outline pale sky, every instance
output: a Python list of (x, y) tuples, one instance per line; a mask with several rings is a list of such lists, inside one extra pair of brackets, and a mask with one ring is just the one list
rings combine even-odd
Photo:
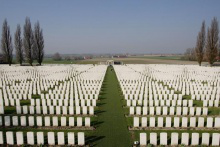
[(33, 26), (38, 19), (44, 31), (45, 45), (45, 53), (48, 54), (59, 52), (65, 54), (98, 53), (181, 53), (185, 52), (185, 48), (194, 47), (195, 45), (197, 33), (200, 29), (202, 21), (205, 20), (208, 26), (214, 16), (220, 21), (220, 1), (218, 0), (160, 0), (102, 0), (42, 0), (0, 0), (0, 27), (2, 28), (3, 19), (7, 18), (13, 38), (16, 27), (17, 24), (21, 24), (23, 30), (23, 26), (26, 16), (30, 17)]

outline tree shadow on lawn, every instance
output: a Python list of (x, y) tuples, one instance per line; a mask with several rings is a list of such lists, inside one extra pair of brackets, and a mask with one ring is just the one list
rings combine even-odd
[(92, 127), (93, 125), (96, 129), (97, 128), (103, 123), (105, 122), (103, 121), (93, 121), (92, 123)]
[(95, 115), (101, 115), (99, 114), (103, 113), (107, 111), (99, 110), (95, 110)]
[(103, 103), (99, 102), (101, 103), (97, 103), (97, 106), (101, 106), (106, 104), (107, 103)]
[(106, 137), (104, 136), (90, 136), (86, 137), (86, 138), (85, 142), (86, 140), (86, 144), (88, 144), (90, 146), (95, 146), (98, 144), (96, 143), (99, 139), (100, 140), (104, 138)]

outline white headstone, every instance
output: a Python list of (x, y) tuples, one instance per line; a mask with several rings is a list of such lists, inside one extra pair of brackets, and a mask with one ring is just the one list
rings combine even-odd
[(184, 145), (189, 145), (189, 133), (182, 133), (181, 140), (181, 144)]
[(207, 117), (207, 128), (212, 128), (213, 126), (213, 117)]
[(201, 107), (197, 107), (196, 110), (196, 116), (200, 116), (201, 114)]
[(35, 143), (35, 142), (34, 139), (35, 141), (34, 134), (33, 132), (32, 132), (27, 132), (27, 144), (30, 145), (34, 145)]
[(60, 106), (56, 106), (56, 114), (60, 115), (61, 114), (61, 110)]
[(57, 135), (58, 145), (65, 145), (65, 141), (64, 132), (58, 132)]
[(163, 127), (164, 121), (163, 117), (158, 117), (158, 122), (157, 120), (158, 124), (158, 127)]
[(216, 128), (220, 128), (220, 117), (216, 117), (215, 120), (214, 128), (215, 127)]
[(44, 137), (43, 132), (37, 132), (37, 144), (40, 145), (44, 145)]
[(190, 127), (196, 127), (196, 117), (190, 117)]
[(27, 122), (26, 117), (27, 116), (22, 116), (20, 117), (21, 121), (21, 126), (26, 126), (26, 120)]
[(42, 116), (38, 116), (36, 117), (37, 119), (37, 126), (42, 126)]
[(150, 117), (150, 127), (155, 127), (155, 117)]
[(8, 131), (7, 133), (6, 131), (6, 143), (9, 145), (14, 145), (14, 139), (13, 132), (12, 131)]
[(209, 143), (210, 137), (209, 133), (202, 133), (202, 145), (205, 145), (209, 146)]
[(139, 117), (134, 117), (134, 127), (139, 127)]
[(174, 115), (175, 113), (175, 107), (170, 107), (170, 115)]
[(74, 107), (76, 108), (76, 113), (77, 115), (81, 114), (81, 111), (79, 106)]
[(61, 114), (67, 115), (67, 106), (63, 106), (62, 109), (63, 113)]
[(195, 146), (199, 145), (199, 133), (192, 133), (191, 145)]
[(23, 132), (16, 132), (16, 135), (17, 145), (23, 145), (24, 143), (24, 141)]
[(155, 145), (157, 145), (157, 133), (150, 133), (150, 144)]
[(54, 132), (49, 132), (47, 133), (48, 137), (48, 144), (51, 145), (55, 145), (55, 137)]
[(54, 114), (54, 106), (49, 106), (49, 112), (50, 114)]
[(160, 133), (160, 145), (167, 145), (167, 133)]
[(75, 145), (75, 139), (74, 132), (70, 132), (66, 133), (68, 134), (68, 145)]
[(174, 146), (178, 145), (178, 138), (179, 134), (177, 133), (171, 133), (171, 145)]
[(182, 127), (188, 127), (188, 117), (182, 117)]
[(5, 125), (6, 126), (10, 126), (11, 125), (11, 121), (10, 116), (6, 116), (4, 117)]
[(0, 131), (0, 145), (3, 144), (4, 144), (4, 138), (3, 133), (4, 132)]
[(29, 126), (34, 126), (35, 125), (34, 116), (29, 116), (28, 118), (28, 122)]
[(18, 116), (13, 116), (12, 119), (13, 126), (18, 126)]
[(69, 117), (69, 126), (74, 126), (75, 125), (74, 121), (74, 117)]
[(45, 116), (44, 118), (45, 124), (45, 126), (51, 126), (50, 123), (50, 117), (49, 116)]
[(80, 132), (76, 133), (78, 134), (78, 145), (85, 145), (85, 139), (84, 132)]
[(147, 144), (147, 137), (146, 133), (140, 133), (140, 145), (142, 146), (146, 146)]
[(85, 125), (86, 127), (90, 127), (90, 117), (85, 117)]
[(82, 125), (82, 117), (77, 117), (77, 127), (81, 127)]
[(171, 127), (171, 117), (166, 117), (166, 127)]
[(150, 107), (150, 115), (154, 115), (155, 114), (154, 111), (155, 113), (154, 107)]
[(156, 115), (161, 115), (161, 107), (156, 107)]
[(220, 140), (220, 134), (218, 133), (212, 133), (212, 146), (219, 146)]
[(66, 117), (61, 117), (61, 126), (66, 126)]
[(142, 127), (147, 127), (147, 117), (142, 117), (141, 121), (142, 119), (141, 126)]
[(180, 125), (180, 118), (178, 117), (174, 117), (174, 127), (179, 127)]

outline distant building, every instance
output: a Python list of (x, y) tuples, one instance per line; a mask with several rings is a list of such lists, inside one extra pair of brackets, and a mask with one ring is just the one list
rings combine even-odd
[(113, 55), (112, 58), (127, 58), (129, 56), (125, 55)]
[(124, 63), (120, 61), (108, 60), (105, 62), (103, 61), (98, 64), (103, 65), (122, 65)]

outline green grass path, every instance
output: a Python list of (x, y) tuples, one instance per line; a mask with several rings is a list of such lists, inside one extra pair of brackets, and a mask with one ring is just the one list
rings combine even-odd
[(122, 105), (122, 97), (119, 90), (120, 90), (118, 81), (116, 75), (114, 71), (111, 71), (112, 67), (108, 67), (108, 68), (103, 85), (101, 94), (100, 99), (99, 108), (100, 112), (98, 115), (98, 120), (100, 124), (95, 131), (96, 135), (102, 138), (96, 142), (97, 147), (98, 146), (105, 147), (109, 146), (110, 147), (126, 147), (131, 146), (130, 134), (127, 128), (127, 124), (126, 119), (124, 115), (124, 111)]

